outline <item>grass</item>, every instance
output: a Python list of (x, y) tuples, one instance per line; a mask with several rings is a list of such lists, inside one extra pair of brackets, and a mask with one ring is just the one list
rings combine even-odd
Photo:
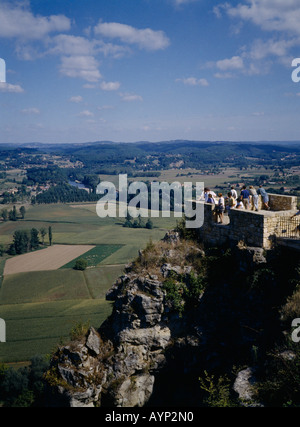
[(2, 284), (3, 280), (3, 276), (6, 260), (7, 258), (5, 257), (1, 257), (0, 260), (0, 293), (1, 291)]
[(89, 321), (92, 327), (98, 328), (111, 313), (113, 305), (105, 300), (105, 294), (114, 282), (122, 273), (124, 265), (106, 266), (89, 269), (83, 272), (67, 269), (53, 271), (25, 273), (7, 276), (4, 281), (0, 296), (0, 317), (6, 320), (7, 333), (6, 342), (0, 346), (0, 362), (16, 362), (28, 360), (36, 354), (46, 355), (52, 351), (61, 340), (68, 338), (70, 331), (76, 323)]
[[(112, 311), (112, 305), (105, 300), (105, 294), (122, 272), (125, 264), (137, 257), (139, 249), (145, 247), (151, 238), (154, 241), (160, 240), (168, 230), (176, 226), (176, 218), (153, 218), (154, 228), (152, 230), (144, 229), (132, 229), (121, 227), (125, 219), (111, 218), (99, 218), (96, 214), (94, 202), (85, 204), (59, 204), (26, 206), (25, 220), (0, 222), (0, 243), (10, 244), (15, 229), (48, 228), (51, 224), (53, 235), (53, 244), (92, 244), (98, 246), (84, 255), (90, 259), (90, 265), (97, 265), (82, 271), (75, 271), (67, 265), (58, 270), (15, 274), (4, 277), (0, 293), (0, 317), (6, 321), (7, 331), (7, 342), (0, 345), (0, 362), (22, 362), (27, 361), (36, 354), (48, 354), (57, 346), (61, 338), (67, 337), (75, 323), (88, 321), (97, 329)], [(0, 258), (0, 275), (5, 261)], [(48, 235), (44, 243), (48, 246)]]
[(76, 262), (76, 260), (80, 259), (84, 259), (88, 262), (88, 267), (96, 267), (99, 263), (112, 254), (122, 247), (124, 245), (110, 244), (105, 245), (103, 244), (104, 245), (99, 245), (80, 256), (69, 262), (60, 268), (63, 268), (61, 269), (69, 268), (73, 268)]
[(1, 304), (15, 304), (53, 301), (69, 299), (86, 299), (90, 298), (83, 273), (72, 269), (62, 271), (58, 270), (50, 271), (39, 271), (13, 274), (5, 276), (0, 293), (0, 298)]
[(37, 354), (47, 355), (57, 348), (58, 343), (66, 341), (72, 328), (80, 322), (88, 322), (97, 329), (111, 313), (112, 305), (103, 299), (91, 299), (87, 300), (72, 300), (41, 303), (2, 305), (0, 307), (1, 316), (6, 320), (6, 326), (7, 332), (6, 343), (1, 344), (0, 349), (0, 362), (17, 362), (29, 360), (33, 356)]
[(104, 299), (107, 291), (118, 277), (122, 275), (124, 269), (124, 265), (120, 265), (112, 265), (102, 266), (98, 268), (87, 269), (83, 272), (91, 297), (97, 299)]

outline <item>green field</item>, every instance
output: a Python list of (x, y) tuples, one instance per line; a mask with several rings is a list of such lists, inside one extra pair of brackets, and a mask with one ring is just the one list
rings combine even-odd
[(119, 249), (123, 247), (123, 245), (111, 244), (106, 245), (104, 244), (102, 245), (98, 245), (92, 249), (80, 256), (69, 262), (60, 268), (66, 269), (67, 268), (69, 269), (74, 267), (77, 259), (85, 259), (87, 262), (87, 266), (90, 267), (95, 267), (99, 264), (106, 258), (111, 255)]
[(0, 317), (6, 320), (7, 333), (6, 342), (0, 345), (0, 362), (13, 362), (24, 361), (36, 354), (48, 354), (62, 340), (66, 340), (73, 326), (79, 322), (88, 322), (97, 329), (112, 311), (112, 305), (105, 300), (105, 294), (113, 283), (122, 273), (124, 266), (118, 265), (89, 269), (83, 272), (68, 269), (53, 271), (35, 272), (10, 275), (4, 279), (0, 292)]
[(37, 354), (44, 355), (51, 353), (57, 346), (61, 342), (66, 342), (72, 327), (80, 322), (85, 323), (89, 322), (92, 325), (98, 328), (111, 312), (112, 307), (109, 303), (102, 299), (91, 299), (75, 300), (58, 301), (43, 303), (33, 303), (6, 305), (1, 305), (1, 316), (5, 319), (7, 332), (6, 343), (1, 343), (0, 348), (0, 362), (16, 362), (29, 360), (33, 356)]
[[(44, 228), (52, 227), (53, 237), (53, 244), (92, 244), (97, 246), (79, 258), (87, 257), (90, 267), (83, 271), (76, 271), (71, 268), (74, 261), (56, 271), (39, 271), (9, 275), (3, 278), (0, 290), (0, 317), (6, 321), (7, 331), (6, 343), (0, 344), (0, 362), (19, 362), (26, 361), (36, 354), (49, 354), (61, 340), (66, 341), (74, 324), (88, 321), (97, 329), (112, 311), (112, 305), (104, 299), (107, 291), (124, 270), (124, 265), (133, 260), (138, 254), (138, 250), (146, 246), (150, 239), (154, 241), (161, 239), (167, 231), (175, 226), (176, 218), (153, 218), (154, 229), (130, 229), (122, 226), (124, 219), (107, 218), (102, 219), (97, 216), (94, 203), (84, 204), (63, 204), (26, 206), (25, 220), (0, 222), (0, 243), (7, 244), (11, 242), (14, 231), (18, 229)], [(0, 257), (0, 277), (4, 266), (4, 260)], [(44, 243), (48, 245), (47, 235)]]

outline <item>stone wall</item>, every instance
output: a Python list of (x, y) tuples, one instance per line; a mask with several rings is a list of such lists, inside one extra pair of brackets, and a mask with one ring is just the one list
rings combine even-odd
[(214, 206), (210, 204), (204, 203), (204, 224), (199, 230), (199, 234), (204, 243), (212, 245), (217, 245), (232, 242), (236, 244), (243, 241), (246, 245), (269, 249), (271, 248), (276, 234), (279, 230), (281, 217), (289, 217), (295, 212), (297, 197), (283, 196), (270, 194), (270, 206), (272, 210), (259, 210), (258, 212), (251, 210), (247, 210), (231, 209), (229, 217), (229, 223), (225, 224), (218, 224), (215, 219), (214, 212)]
[(269, 204), (272, 211), (279, 211), (296, 210), (297, 208), (297, 197), (295, 196), (289, 196), (274, 194), (269, 194)]

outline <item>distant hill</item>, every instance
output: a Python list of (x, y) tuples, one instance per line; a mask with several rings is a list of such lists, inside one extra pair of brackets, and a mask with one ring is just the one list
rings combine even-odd
[(31, 143), (10, 145), (0, 144), (0, 160), (9, 157), (18, 156), (22, 151), (26, 153), (32, 152), (53, 154), (66, 157), (72, 162), (82, 162), (87, 173), (115, 173), (113, 174), (141, 171), (156, 171), (175, 167), (184, 168), (227, 167), (231, 166), (243, 168), (250, 166), (288, 167), (300, 165), (300, 141), (264, 141), (256, 142), (208, 141), (174, 140), (157, 142), (142, 141), (130, 143), (123, 142), (101, 141), (71, 144), (51, 144)]

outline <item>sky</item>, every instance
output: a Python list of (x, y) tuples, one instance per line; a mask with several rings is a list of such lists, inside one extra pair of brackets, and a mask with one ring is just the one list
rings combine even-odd
[(181, 139), (202, 141), (275, 141), (300, 140), (300, 83), (292, 80), (292, 72), (297, 70), (292, 64), (293, 59), (300, 57), (300, 0), (235, 0), (231, 1), (195, 0), (0, 0), (0, 57), (5, 61), (0, 61), (0, 143), (78, 143), (109, 140), (117, 142), (156, 141)]

